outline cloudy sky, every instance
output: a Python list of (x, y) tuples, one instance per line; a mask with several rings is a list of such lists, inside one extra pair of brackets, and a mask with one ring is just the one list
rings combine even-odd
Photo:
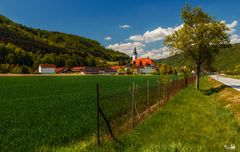
[(240, 43), (240, 8), (239, 10), (240, 0), (165, 0), (83, 0), (41, 0), (37, 1), (33, 0), (0, 0), (0, 14), (5, 16), (19, 23), (32, 27), (54, 31), (59, 31), (82, 36), (97, 40), (106, 47), (123, 52), (131, 55), (134, 47), (136, 47), (140, 56), (146, 57), (148, 56), (155, 59), (167, 57), (169, 54), (168, 50), (162, 43), (165, 37), (182, 26), (182, 22), (180, 16), (181, 10), (188, 2), (193, 6), (200, 6), (203, 10), (207, 12), (217, 20), (224, 22), (231, 30), (229, 32), (231, 43)]

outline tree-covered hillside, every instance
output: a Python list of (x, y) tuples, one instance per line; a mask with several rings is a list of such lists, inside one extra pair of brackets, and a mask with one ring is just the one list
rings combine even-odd
[[(40, 63), (52, 63), (58, 66), (67, 66), (67, 67), (88, 65), (91, 66), (97, 65), (98, 66), (108, 66), (107, 61), (128, 62), (129, 58), (130, 57), (125, 54), (108, 49), (102, 46), (99, 42), (86, 38), (78, 36), (57, 32), (51, 32), (43, 30), (31, 28), (16, 23), (3, 16), (0, 15), (0, 72), (12, 72), (19, 73), (19, 68), (36, 69)], [(10, 71), (16, 68), (15, 71)]]
[[(230, 47), (219, 50), (219, 54), (217, 54), (212, 64), (213, 68), (217, 71), (227, 73), (233, 73), (234, 75), (234, 71), (239, 64), (240, 66), (240, 44), (235, 44)], [(166, 59), (162, 59), (158, 62), (162, 63), (177, 67), (186, 65), (191, 66), (192, 63), (190, 61), (186, 60), (182, 54), (178, 54), (167, 58)]]

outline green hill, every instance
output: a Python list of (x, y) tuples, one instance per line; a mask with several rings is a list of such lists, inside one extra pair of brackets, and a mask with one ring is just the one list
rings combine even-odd
[(102, 46), (99, 42), (86, 38), (74, 35), (57, 32), (51, 32), (49, 31), (31, 28), (16, 23), (3, 16), (0, 15), (0, 62), (1, 66), (6, 68), (6, 64), (10, 66), (15, 65), (24, 66), (36, 69), (40, 63), (52, 63), (58, 66), (79, 66), (88, 65), (107, 66), (108, 61), (117, 61), (126, 62), (130, 59), (128, 55), (108, 49)]
[[(224, 71), (222, 72), (230, 71), (234, 71), (235, 67), (238, 65), (240, 65), (240, 44), (235, 44), (230, 47), (219, 50), (219, 54), (217, 54), (214, 60), (213, 65), (214, 69), (217, 71)], [(162, 63), (177, 67), (186, 65), (190, 65), (191, 67), (191, 61), (186, 60), (182, 54), (178, 54), (167, 58), (166, 59), (162, 59), (158, 62)]]

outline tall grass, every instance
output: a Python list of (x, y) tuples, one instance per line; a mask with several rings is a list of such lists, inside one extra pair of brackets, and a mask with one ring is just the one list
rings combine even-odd
[[(233, 113), (227, 109), (220, 103), (216, 101), (216, 94), (208, 94), (209, 90), (211, 87), (206, 78), (201, 81), (201, 91), (196, 91), (193, 86), (183, 90), (169, 101), (165, 107), (164, 107), (158, 112), (154, 114), (139, 126), (130, 134), (123, 135), (118, 139), (123, 143), (108, 142), (97, 150), (100, 151), (123, 151), (132, 152), (139, 151), (137, 152), (146, 151), (187, 151), (202, 152), (215, 151), (217, 152), (226, 151), (225, 146), (235, 145), (236, 151), (240, 151), (240, 126), (234, 117)], [(85, 151), (94, 151), (96, 150), (94, 145), (86, 148)], [(60, 147), (59, 151), (62, 151)]]

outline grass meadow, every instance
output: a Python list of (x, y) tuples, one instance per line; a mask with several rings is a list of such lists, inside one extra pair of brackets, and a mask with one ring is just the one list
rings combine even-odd
[[(206, 78), (201, 80), (201, 91), (196, 91), (193, 86), (187, 88), (183, 90), (175, 96), (159, 111), (153, 114), (149, 117), (132, 132), (121, 136), (119, 139), (122, 143), (110, 142), (102, 145), (97, 151), (109, 151), (114, 152), (114, 151), (139, 152), (177, 152), (175, 151), (187, 152), (191, 151), (198, 152), (213, 152), (236, 151), (240, 151), (240, 123), (236, 119), (231, 111), (225, 107), (222, 103), (218, 102), (218, 96), (217, 91), (213, 91), (212, 85), (211, 85)], [(87, 151), (96, 151), (94, 146), (84, 149)], [(228, 149), (231, 145), (235, 145), (235, 150)], [(72, 150), (74, 149), (65, 149), (63, 148), (58, 151)], [(82, 146), (75, 146), (76, 151)]]
[(131, 88), (132, 82), (145, 86), (148, 79), (151, 85), (156, 83), (160, 76), (79, 76), (61, 77), (57, 77), (0, 77), (0, 151), (29, 151), (48, 150), (54, 147), (67, 147), (73, 143), (81, 141), (90, 138), (95, 134), (96, 126), (96, 84), (99, 83), (100, 87), (100, 104), (107, 116), (111, 120), (118, 120), (118, 116), (126, 114), (131, 105)]

